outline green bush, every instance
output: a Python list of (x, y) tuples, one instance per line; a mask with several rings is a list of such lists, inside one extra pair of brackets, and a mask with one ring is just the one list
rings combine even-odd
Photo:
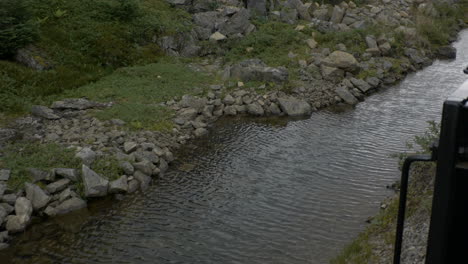
[(30, 16), (26, 8), (26, 3), (22, 0), (2, 0), (0, 3), (0, 55), (0, 59), (8, 58), (14, 55), (18, 49), (19, 49), (34, 41), (36, 37), (36, 25), (31, 21)]

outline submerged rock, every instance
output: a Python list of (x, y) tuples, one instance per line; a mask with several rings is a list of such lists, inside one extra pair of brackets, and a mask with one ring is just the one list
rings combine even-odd
[(73, 197), (65, 201), (58, 205), (55, 209), (55, 214), (57, 215), (61, 215), (65, 214), (87, 207), (87, 205), (85, 201), (77, 197)]

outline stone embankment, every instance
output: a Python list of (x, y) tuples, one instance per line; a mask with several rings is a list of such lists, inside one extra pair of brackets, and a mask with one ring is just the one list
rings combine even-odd
[[(207, 134), (210, 124), (224, 116), (248, 115), (255, 116), (307, 116), (318, 109), (339, 103), (356, 104), (376, 88), (394, 83), (408, 73), (431, 63), (431, 57), (422, 50), (416, 49), (413, 42), (409, 41), (398, 63), (399, 71), (393, 71), (395, 64), (391, 57), (393, 39), (384, 34), (380, 36), (366, 36), (367, 51), (359, 56), (352, 55), (342, 43), (336, 43), (338, 49), (322, 48), (312, 36), (303, 43), (310, 48), (310, 59), (296, 61), (300, 67), (298, 79), (290, 92), (278, 90), (267, 91), (265, 84), (255, 89), (246, 89), (243, 83), (253, 81), (280, 85), (290, 81), (290, 71), (284, 67), (270, 67), (260, 60), (252, 59), (225, 66), (220, 74), (226, 80), (238, 79), (235, 85), (211, 85), (205, 94), (198, 96), (186, 95), (176, 100), (167, 101), (162, 105), (175, 111), (173, 131), (165, 133), (153, 131), (129, 131), (124, 128), (125, 122), (118, 119), (102, 121), (94, 117), (91, 112), (112, 106), (113, 102), (99, 103), (83, 99), (69, 99), (55, 102), (50, 106), (32, 106), (32, 115), (17, 119), (10, 128), (0, 129), (0, 145), (19, 139), (41, 143), (57, 143), (76, 151), (76, 157), (82, 161), (81, 168), (55, 168), (48, 172), (30, 167), (29, 172), (32, 180), (19, 190), (10, 189), (6, 183), (12, 172), (7, 168), (0, 171), (0, 248), (8, 247), (9, 235), (25, 230), (34, 217), (53, 217), (86, 207), (87, 201), (109, 195), (120, 195), (147, 189), (154, 177), (161, 177), (174, 159), (174, 152), (189, 140)], [(160, 43), (166, 52), (173, 55), (199, 56), (203, 49), (197, 44), (203, 40), (222, 41), (232, 38), (240, 38), (256, 30), (250, 21), (253, 14), (267, 14), (271, 18), (294, 24), (300, 19), (308, 22), (307, 26), (316, 28), (321, 31), (344, 31), (378, 23), (385, 23), (393, 26), (410, 40), (416, 38), (414, 24), (408, 14), (414, 1), (408, 0), (379, 2), (359, 8), (351, 2), (332, 7), (328, 5), (305, 4), (298, 0), (276, 1), (247, 1), (247, 6), (236, 0), (220, 1), (220, 7), (214, 11), (207, 1), (170, 0), (174, 5), (192, 11), (195, 25), (193, 32), (161, 38)], [(93, 166), (97, 157), (111, 156), (117, 159), (124, 174), (117, 179), (112, 180), (95, 172)], [(431, 2), (418, 1), (420, 11), (429, 14), (435, 12)], [(358, 79), (358, 72), (373, 70), (375, 75)], [(440, 54), (453, 55), (453, 49), (445, 47)], [(295, 54), (290, 54), (291, 59), (295, 59)]]

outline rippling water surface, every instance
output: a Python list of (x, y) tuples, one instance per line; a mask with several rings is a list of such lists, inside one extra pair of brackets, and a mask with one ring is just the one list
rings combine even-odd
[[(366, 218), (376, 213), (383, 198), (391, 194), (385, 187), (398, 179), (397, 161), (388, 155), (405, 150), (405, 141), (425, 131), (427, 120), (439, 120), (443, 100), (467, 79), (460, 71), (468, 61), (468, 30), (460, 34), (462, 41), (457, 42), (458, 58), (453, 61), (438, 61), (424, 70), (411, 75), (398, 85), (379, 92), (369, 97), (355, 108), (337, 112), (326, 110), (315, 113), (309, 119), (272, 124), (255, 122), (244, 119), (230, 119), (219, 122), (207, 138), (194, 142), (195, 146), (170, 172), (145, 193), (131, 196), (118, 203), (102, 202), (93, 204), (89, 211), (35, 225), (15, 242), (14, 246), (0, 254), (1, 263), (185, 263), (325, 263), (364, 228)], [(192, 167), (190, 173), (178, 169)]]

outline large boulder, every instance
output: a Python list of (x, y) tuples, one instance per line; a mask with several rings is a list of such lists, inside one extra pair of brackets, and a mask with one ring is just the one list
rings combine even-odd
[(82, 178), (84, 185), (85, 198), (86, 197), (103, 197), (103, 196), (107, 195), (108, 189), (109, 181), (100, 176), (95, 172), (85, 165), (83, 165), (82, 168)]
[(306, 101), (292, 97), (282, 97), (278, 99), (278, 102), (283, 112), (284, 112), (289, 116), (297, 116), (310, 115), (312, 111), (311, 105), (306, 102)]
[(250, 20), (250, 12), (246, 9), (242, 8), (244, 9), (241, 9), (227, 21), (221, 25), (220, 24), (219, 31), (220, 33), (226, 36), (230, 37), (239, 34), (245, 34), (251, 26)]
[(358, 70), (359, 68), (359, 64), (358, 62), (352, 54), (342, 51), (333, 51), (328, 57), (323, 60), (322, 59), (322, 64), (329, 67), (333, 67), (345, 70), (345, 71), (354, 72)]
[(45, 193), (45, 191), (37, 185), (29, 183), (25, 183), (25, 187), (26, 195), (27, 199), (31, 201), (34, 210), (37, 211), (43, 208), (48, 204), (51, 199), (51, 197)]
[(10, 215), (7, 219), (6, 229), (11, 233), (14, 233), (23, 231), (27, 226), (30, 222), (33, 209), (32, 203), (26, 198), (25, 197), (21, 197), (16, 200), (15, 205), (15, 214), (17, 215)]
[(345, 9), (338, 6), (335, 6), (333, 9), (333, 11), (331, 17), (330, 22), (337, 24), (340, 24), (342, 21), (345, 14)]

